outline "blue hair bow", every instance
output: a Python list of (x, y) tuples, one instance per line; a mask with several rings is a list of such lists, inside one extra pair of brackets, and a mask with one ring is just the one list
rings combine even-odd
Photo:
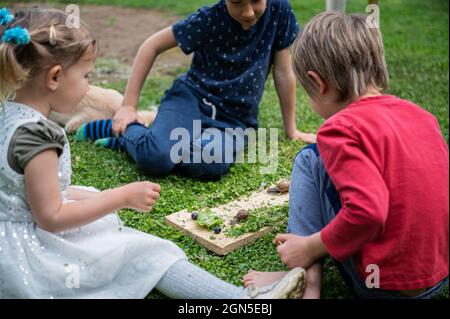
[(14, 17), (7, 8), (1, 8), (0, 11), (0, 25), (5, 25), (11, 22), (14, 18)]
[(6, 30), (1, 38), (2, 42), (9, 43), (14, 43), (18, 45), (25, 45), (29, 43), (30, 41), (30, 37), (29, 32), (25, 29), (19, 26), (15, 26), (17, 27), (11, 28)]

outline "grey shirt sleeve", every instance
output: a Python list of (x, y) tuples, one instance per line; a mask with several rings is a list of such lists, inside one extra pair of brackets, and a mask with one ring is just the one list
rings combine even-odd
[(14, 171), (20, 174), (24, 174), (24, 168), (32, 158), (41, 152), (50, 149), (54, 149), (57, 151), (58, 157), (63, 153), (64, 146), (67, 141), (64, 133), (60, 127), (54, 122), (47, 120), (41, 120), (35, 123), (28, 123), (21, 126), (17, 129), (12, 138), (8, 150), (8, 163)]

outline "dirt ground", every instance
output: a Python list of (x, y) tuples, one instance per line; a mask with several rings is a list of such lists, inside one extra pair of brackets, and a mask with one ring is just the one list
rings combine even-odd
[[(127, 66), (131, 66), (135, 55), (139, 47), (147, 37), (179, 20), (179, 17), (153, 10), (144, 9), (124, 8), (112, 6), (80, 5), (80, 6), (80, 13), (81, 19), (89, 25), (95, 34), (99, 41), (101, 49), (99, 58), (109, 59), (113, 59)], [(163, 73), (170, 73), (172, 70), (188, 66), (191, 60), (191, 56), (185, 56), (179, 48), (174, 48), (159, 56), (154, 67), (154, 72)], [(13, 9), (20, 9), (27, 8), (37, 4), (44, 7), (50, 7), (46, 4), (34, 3), (19, 3), (13, 5)], [(52, 4), (52, 7), (56, 7), (62, 10), (66, 10), (64, 5)]]

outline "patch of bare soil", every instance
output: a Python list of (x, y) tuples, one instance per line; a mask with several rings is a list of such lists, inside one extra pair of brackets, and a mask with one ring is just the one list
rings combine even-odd
[[(154, 10), (129, 8), (125, 8), (113, 6), (108, 6), (86, 5), (83, 4), (79, 6), (81, 19), (89, 25), (95, 34), (100, 44), (100, 58), (116, 59), (122, 64), (131, 66), (139, 47), (146, 38), (160, 30), (171, 25), (181, 18)], [(154, 66), (152, 73), (168, 74), (177, 69), (185, 67), (189, 65), (191, 60), (191, 56), (187, 56), (177, 47), (166, 52), (159, 56)], [(13, 4), (13, 9), (23, 9), (31, 7), (33, 5), (39, 5), (43, 7), (55, 7), (65, 11), (65, 6), (60, 4), (26, 3)]]

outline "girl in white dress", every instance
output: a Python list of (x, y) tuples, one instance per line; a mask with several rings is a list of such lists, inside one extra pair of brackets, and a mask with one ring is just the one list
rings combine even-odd
[(245, 289), (229, 284), (188, 262), (182, 250), (169, 241), (123, 226), (116, 212), (123, 207), (149, 212), (159, 196), (160, 186), (150, 182), (138, 182), (101, 192), (91, 188), (70, 186), (71, 177), (70, 148), (63, 130), (47, 119), (50, 112), (70, 113), (88, 91), (88, 78), (93, 68), (98, 49), (96, 40), (87, 26), (82, 21), (79, 28), (66, 27), (67, 15), (61, 11), (35, 7), (25, 12), (17, 12), (14, 17), (7, 9), (0, 9), (0, 243), (0, 298), (145, 298), (153, 288), (172, 298), (299, 298), (304, 290), (304, 269), (294, 269), (273, 285), (261, 288), (252, 287)]

